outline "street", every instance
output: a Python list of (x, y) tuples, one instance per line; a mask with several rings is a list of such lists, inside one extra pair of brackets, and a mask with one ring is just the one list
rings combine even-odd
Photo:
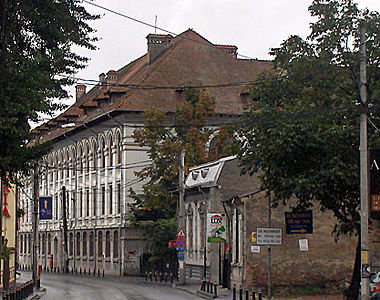
[[(138, 300), (153, 300), (157, 299), (174, 300), (184, 299), (185, 300), (199, 299), (200, 298), (180, 289), (174, 288), (169, 285), (156, 283), (145, 282), (143, 278), (135, 277), (108, 277), (102, 278), (73, 275), (67, 275), (51, 273), (43, 273), (41, 276), (41, 287), (48, 289), (41, 299), (47, 300), (70, 299), (92, 300), (115, 299)], [(26, 280), (31, 278), (31, 272), (22, 272), (21, 280)]]

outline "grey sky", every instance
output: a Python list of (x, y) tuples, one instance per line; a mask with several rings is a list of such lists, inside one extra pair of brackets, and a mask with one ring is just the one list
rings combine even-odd
[[(239, 53), (254, 58), (269, 59), (268, 51), (272, 47), (276, 47), (291, 34), (297, 34), (305, 38), (309, 31), (309, 24), (312, 20), (307, 9), (312, 0), (178, 0), (174, 1), (166, 0), (95, 0), (94, 3), (104, 6), (148, 23), (154, 24), (156, 14), (158, 21), (157, 26), (175, 33), (180, 33), (191, 28), (214, 44), (232, 44), (237, 46)], [(114, 69), (116, 70), (142, 55), (146, 52), (146, 36), (150, 33), (154, 33), (154, 29), (84, 3), (83, 5), (91, 12), (104, 15), (100, 20), (92, 22), (92, 26), (97, 29), (97, 35), (101, 40), (97, 42), (98, 50), (94, 51), (80, 50), (80, 53), (86, 55), (91, 58), (88, 67), (78, 73), (77, 77), (88, 79), (97, 79), (99, 74)], [(356, 0), (360, 7), (380, 11), (380, 0)], [(72, 98), (65, 103), (71, 104), (75, 101)], [(74, 95), (74, 88), (70, 87), (70, 94)]]

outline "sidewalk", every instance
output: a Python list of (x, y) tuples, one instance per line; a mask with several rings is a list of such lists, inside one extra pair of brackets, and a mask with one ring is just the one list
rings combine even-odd
[[(21, 274), (16, 280), (17, 283), (22, 283), (26, 282), (30, 280), (32, 276), (32, 272), (30, 271), (17, 271)], [(33, 288), (33, 294), (27, 298), (25, 298), (31, 300), (40, 299), (45, 293), (46, 291), (47, 290), (42, 287), (39, 289)]]

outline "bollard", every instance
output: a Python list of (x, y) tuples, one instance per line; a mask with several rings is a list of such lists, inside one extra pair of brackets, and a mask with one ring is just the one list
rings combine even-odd
[(262, 300), (262, 292), (260, 289), (258, 292), (258, 300)]
[(236, 284), (234, 284), (233, 287), (233, 300), (236, 300)]
[(252, 289), (251, 293), (252, 295), (252, 300), (256, 300), (256, 294), (254, 290)]
[(96, 275), (96, 271), (94, 267), (93, 275), (95, 278)]
[(173, 284), (173, 275), (174, 274), (170, 273), (170, 279), (171, 277), (170, 281), (171, 279), (171, 284)]
[(203, 291), (205, 290), (205, 281), (203, 280), (202, 279), (201, 288), (200, 290)]
[(73, 266), (71, 272), (72, 270), (72, 274), (74, 274), (74, 269)]
[(249, 300), (249, 291), (247, 288), (245, 291), (245, 300)]
[(149, 272), (145, 271), (145, 279), (147, 282), (148, 278), (148, 273)]
[(104, 278), (105, 277), (104, 268), (102, 272), (102, 277)]
[[(215, 282), (214, 287), (214, 296), (217, 297), (217, 285)], [(247, 300), (249, 300), (248, 298)]]
[(243, 290), (241, 284), (239, 287), (239, 300), (243, 300)]
[(153, 280), (153, 276), (152, 272), (149, 272), (149, 276), (151, 283)]
[(100, 277), (100, 270), (98, 268), (98, 277)]
[(81, 275), (82, 274), (82, 270), (80, 266), (79, 274)]
[(157, 278), (158, 280), (157, 275), (157, 271), (154, 272), (155, 279), (156, 283), (158, 281)]
[(168, 281), (168, 274), (169, 273), (165, 272), (165, 283), (169, 282)]
[(207, 293), (209, 293), (210, 285), (210, 283), (208, 279), (206, 282), (206, 289)]
[(162, 272), (159, 273), (160, 278), (160, 282), (162, 282), (163, 281)]
[(86, 275), (86, 269), (84, 269), (84, 275)]

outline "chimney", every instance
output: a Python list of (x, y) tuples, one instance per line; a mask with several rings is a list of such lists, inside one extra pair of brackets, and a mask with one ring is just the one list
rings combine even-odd
[(147, 37), (148, 49), (148, 63), (149, 63), (153, 62), (156, 58), (168, 48), (171, 46), (171, 41), (172, 43), (173, 36), (169, 34), (167, 35), (153, 34), (149, 34)]
[(115, 70), (111, 70), (107, 72), (107, 75), (106, 80), (107, 86), (112, 86), (110, 85), (116, 84), (117, 79), (117, 75), (118, 75), (116, 71)]
[(236, 46), (232, 45), (215, 45), (217, 48), (222, 50), (228, 54), (235, 57), (236, 59), (237, 57), (237, 50), (238, 48)]
[(82, 84), (78, 84), (77, 86), (76, 84), (76, 103), (86, 92), (86, 86)]
[(105, 79), (106, 75), (103, 73), (102, 72), (99, 76), (99, 84), (100, 88), (104, 86), (105, 84)]

